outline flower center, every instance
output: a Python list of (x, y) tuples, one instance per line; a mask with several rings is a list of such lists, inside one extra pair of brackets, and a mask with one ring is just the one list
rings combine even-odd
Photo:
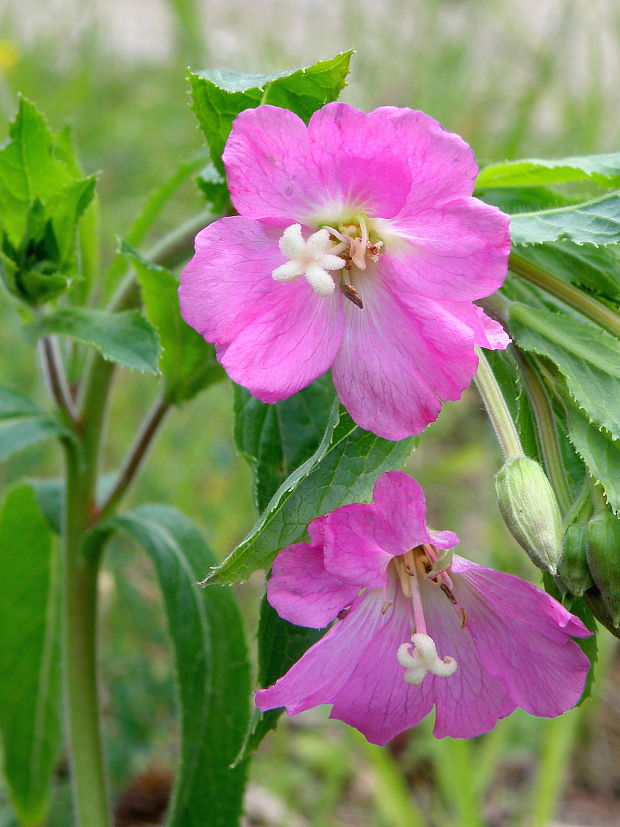
[(287, 257), (287, 261), (272, 271), (273, 280), (288, 282), (304, 276), (317, 294), (324, 296), (332, 294), (336, 287), (336, 282), (330, 271), (340, 270), (340, 288), (346, 297), (362, 310), (364, 302), (351, 282), (353, 271), (364, 271), (367, 267), (367, 260), (377, 262), (384, 242), (374, 236), (365, 216), (360, 214), (350, 223), (339, 224), (337, 228), (326, 225), (304, 240), (300, 223), (287, 227), (279, 241), (280, 251)]
[(421, 581), (438, 586), (460, 617), (461, 629), (466, 625), (466, 616), (464, 610), (459, 606), (453, 592), (452, 583), (447, 572), (436, 565), (441, 556), (431, 544), (424, 544), (393, 560), (403, 594), (410, 599), (413, 619), (411, 641), (400, 645), (396, 653), (398, 661), (405, 669), (404, 680), (409, 683), (420, 684), (428, 672), (440, 677), (448, 677), (456, 671), (458, 664), (452, 656), (440, 658), (437, 653), (435, 643), (427, 633), (426, 621), (424, 614), (421, 587)]

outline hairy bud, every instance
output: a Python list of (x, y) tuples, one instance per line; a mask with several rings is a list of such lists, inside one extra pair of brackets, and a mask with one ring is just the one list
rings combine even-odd
[(601, 508), (592, 518), (588, 524), (587, 541), (587, 560), (592, 578), (612, 619), (614, 626), (620, 626), (620, 520), (608, 508)]
[(539, 464), (531, 458), (521, 456), (507, 461), (497, 474), (495, 480), (497, 498), (500, 511), (507, 527), (518, 543), (522, 546), (536, 566), (556, 575), (558, 562), (562, 552), (561, 517), (553, 489)]

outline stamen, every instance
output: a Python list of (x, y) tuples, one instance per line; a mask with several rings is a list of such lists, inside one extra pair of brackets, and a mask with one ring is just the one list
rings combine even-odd
[(415, 685), (421, 684), (428, 671), (439, 677), (450, 677), (456, 670), (458, 665), (455, 659), (449, 656), (442, 659), (437, 655), (436, 647), (432, 638), (426, 634), (416, 633), (411, 636), (411, 642), (401, 644), (397, 651), (397, 657), (399, 664), (405, 668), (404, 680), (408, 683)]
[(393, 601), (388, 601), (383, 605), (382, 610), (382, 615), (385, 615), (390, 608), (393, 604)]
[(348, 299), (359, 308), (363, 310), (363, 301), (357, 290), (349, 283), (341, 283), (341, 290), (346, 298)]

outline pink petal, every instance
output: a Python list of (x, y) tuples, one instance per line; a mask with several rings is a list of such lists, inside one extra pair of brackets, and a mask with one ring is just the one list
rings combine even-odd
[(305, 387), (329, 368), (339, 347), (343, 333), (343, 317), (340, 296), (321, 297), (315, 293), (304, 278), (287, 284), (282, 284), (276, 300), (253, 319), (248, 319), (247, 325), (230, 344), (221, 358), (221, 362), (230, 377), (264, 402), (273, 402), (284, 399)]
[(472, 635), (468, 626), (462, 630), (458, 613), (435, 583), (424, 582), (422, 592), (428, 634), (434, 639), (439, 657), (453, 656), (458, 664), (455, 674), (446, 678), (428, 674), (420, 686), (423, 695), (433, 700), (436, 707), (434, 734), (439, 738), (446, 736), (464, 738), (474, 737), (493, 728), (498, 719), (505, 717), (513, 711), (516, 705), (503, 682), (487, 672), (480, 660)]
[(449, 200), (471, 196), (478, 170), (473, 151), (461, 137), (444, 129), (437, 121), (422, 112), (405, 108), (385, 107), (375, 110), (371, 115), (389, 118), (396, 132), (396, 145), (407, 158), (412, 184), (403, 213), (409, 213), (426, 207), (439, 205)]
[[(330, 717), (340, 719), (361, 731), (371, 743), (383, 745), (399, 733), (415, 725), (431, 711), (433, 702), (431, 695), (420, 691), (421, 687), (411, 686), (404, 681), (404, 670), (397, 661), (397, 648), (411, 637), (411, 621), (407, 604), (399, 589), (394, 604), (383, 616), (379, 611), (379, 620), (375, 627), (373, 636), (357, 642), (357, 664), (337, 692)], [(382, 593), (378, 590), (372, 596), (379, 608)]]
[(395, 280), (399, 290), (408, 289), (417, 294), (437, 299), (460, 302), (478, 299), (493, 293), (503, 284), (507, 271), (507, 263), (510, 250), (509, 217), (497, 209), (474, 198), (464, 198), (433, 209), (429, 209), (383, 222), (378, 232), (385, 241), (385, 252), (381, 258), (381, 266), (386, 275)]
[(453, 584), (456, 596), (468, 613), (468, 628), (475, 641), (480, 659), (487, 671), (503, 681), (513, 701), (531, 714), (552, 717), (562, 714), (576, 704), (582, 695), (590, 661), (570, 636), (586, 637), (591, 634), (581, 622), (545, 592), (515, 576), (490, 570), (455, 556)]
[(267, 584), (267, 594), (269, 602), (276, 610), (280, 617), (298, 625), (317, 628), (323, 628), (334, 619), (341, 609), (351, 604), (357, 595), (360, 588), (330, 575), (326, 570), (323, 561), (323, 547), (300, 543), (281, 550), (273, 563), (272, 575)]
[(442, 549), (451, 548), (459, 542), (458, 536), (450, 531), (430, 533), (426, 523), (426, 500), (420, 484), (407, 474), (399, 471), (392, 471), (382, 474), (376, 481), (373, 494), (373, 503), (390, 525), (402, 553), (426, 542), (431, 543)]
[(504, 349), (511, 343), (511, 339), (498, 322), (486, 315), (481, 307), (468, 302), (449, 302), (442, 299), (442, 304), (446, 310), (464, 323), (473, 331), (475, 344), (488, 349)]
[(420, 297), (415, 306), (408, 296), (398, 297), (396, 286), (389, 282), (377, 267), (369, 270), (355, 283), (365, 305), (362, 311), (350, 302), (343, 303), (346, 329), (342, 345), (332, 367), (334, 383), (340, 399), (358, 425), (388, 439), (400, 439), (420, 432), (437, 417), (441, 409), (441, 400), (457, 400), (469, 384), (477, 368), (477, 358), (473, 350), (473, 332), (450, 314), (444, 312), (440, 304)]
[(332, 628), (297, 661), (286, 674), (272, 686), (255, 693), (256, 704), (262, 711), (285, 706), (289, 716), (319, 705), (333, 703), (340, 689), (356, 666), (365, 642), (373, 637), (377, 625), (381, 623), (381, 594), (378, 590), (369, 594), (364, 594), (355, 600), (351, 609), (343, 619), (337, 621)]
[(308, 159), (307, 127), (300, 118), (288, 110), (268, 105), (262, 105), (239, 114), (234, 121), (223, 155), (232, 202), (239, 212), (249, 218), (289, 217), (289, 224), (302, 221), (304, 216), (311, 214), (321, 189), (321, 180), (315, 167)]
[(271, 271), (284, 262), (277, 241), (282, 233), (282, 226), (253, 221), (239, 216), (222, 218), (208, 226), (195, 237), (196, 253), (182, 273), (179, 297), (183, 318), (209, 341), (226, 344), (245, 328), (256, 316), (279, 301), (290, 286), (273, 281)]
[(395, 215), (403, 206), (411, 188), (412, 182), (399, 133), (393, 126), (392, 119), (380, 110), (366, 114), (344, 103), (329, 103), (313, 114), (308, 125), (308, 136), (310, 155), (321, 184), (316, 193), (316, 207), (313, 213), (326, 223), (339, 222), (353, 219), (356, 213), (387, 218)]
[(325, 567), (332, 575), (340, 577), (350, 583), (369, 588), (384, 586), (387, 581), (387, 567), (393, 556), (403, 554), (405, 550), (397, 543), (397, 536), (392, 526), (387, 522), (373, 505), (361, 504), (354, 504), (340, 507), (324, 518), (325, 534)]

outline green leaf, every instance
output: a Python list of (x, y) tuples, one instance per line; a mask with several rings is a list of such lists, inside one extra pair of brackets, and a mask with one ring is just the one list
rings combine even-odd
[(131, 310), (115, 313), (99, 310), (72, 307), (61, 309), (41, 320), (33, 329), (33, 335), (38, 336), (58, 334), (70, 337), (99, 350), (103, 358), (129, 368), (154, 374), (158, 374), (159, 344), (156, 332), (149, 322), (137, 311)]
[(42, 410), (33, 402), (19, 392), (0, 386), (0, 461), (4, 460), (13, 454), (29, 446), (49, 437), (70, 437), (71, 433), (65, 426)]
[(330, 421), (335, 395), (330, 376), (326, 374), (298, 393), (283, 401), (270, 405), (261, 402), (240, 386), (235, 386), (235, 440), (238, 448), (253, 468), (255, 482), (255, 496), (258, 512), (262, 512), (281, 483), (298, 467), (317, 450)]
[(223, 378), (225, 374), (216, 359), (214, 346), (208, 343), (184, 321), (180, 314), (178, 302), (178, 279), (168, 270), (153, 264), (142, 257), (124, 242), (121, 246), (121, 252), (130, 256), (140, 285), (147, 318), (157, 331), (161, 347), (159, 367), (165, 378), (166, 396), (172, 403), (177, 404), (191, 398), (211, 384)]
[(593, 478), (603, 487), (607, 501), (615, 514), (620, 514), (620, 441), (612, 439), (608, 432), (593, 425), (574, 407), (570, 406), (568, 410), (568, 435), (577, 452), (585, 463)]
[(616, 188), (620, 188), (620, 152), (587, 156), (578, 156), (559, 159), (526, 159), (493, 164), (486, 167), (480, 172), (476, 183), (476, 187), (523, 187), (552, 185), (587, 180), (602, 186)]
[(513, 304), (509, 312), (510, 332), (516, 343), (525, 350), (546, 357), (555, 363), (566, 379), (568, 390), (572, 398), (591, 421), (606, 429), (615, 440), (620, 437), (620, 341), (591, 322), (561, 313), (555, 313), (531, 308), (522, 304)]
[(21, 823), (25, 825), (39, 825), (46, 821), (52, 775), (61, 745), (58, 598), (57, 560), (53, 552), (50, 531), (30, 486), (21, 484), (7, 495), (0, 512), (0, 565), (2, 569), (3, 586), (0, 592), (0, 722), (3, 742), (4, 772), (13, 805)]
[[(325, 630), (296, 626), (281, 618), (268, 602), (265, 595), (261, 603), (258, 631), (258, 684), (261, 688), (270, 686), (287, 672), (292, 665), (299, 660), (306, 650), (321, 638)], [(276, 727), (278, 719), (285, 709), (279, 708), (261, 712), (255, 709), (239, 759), (243, 759), (256, 750), (267, 733)]]
[(315, 453), (292, 473), (281, 485), (249, 534), (211, 574), (203, 583), (228, 583), (246, 579), (256, 568), (268, 569), (277, 553), (283, 547), (303, 539), (308, 523), (316, 517), (327, 513), (344, 504), (370, 499), (375, 479), (385, 471), (401, 467), (416, 443), (416, 438), (410, 438), (396, 442), (388, 441), (358, 427), (344, 410), (339, 411), (335, 401), (325, 435)]
[(239, 752), (248, 723), (249, 711), (249, 668), (240, 615), (232, 591), (222, 587), (203, 591), (196, 586), (196, 578), (214, 559), (201, 534), (187, 518), (174, 509), (159, 505), (146, 505), (111, 521), (105, 526), (126, 532), (141, 545), (153, 562), (163, 596), (174, 654), (181, 723), (180, 767), (166, 822), (169, 827), (231, 827), (239, 822), (246, 766), (241, 764), (234, 768), (230, 766)]
[[(30, 102), (22, 97), (15, 122), (10, 125), (10, 139), (0, 150), (0, 275), (11, 293), (28, 304), (37, 305), (50, 300), (67, 289), (77, 272), (76, 233), (81, 217), (92, 200), (96, 181), (95, 176), (83, 178), (67, 129), (56, 137), (52, 136), (43, 117)], [(84, 256), (83, 269), (92, 268), (92, 244), (81, 244)]]
[(559, 241), (571, 241), (577, 244), (609, 245), (620, 243), (620, 195), (616, 192), (606, 196), (577, 204), (532, 212), (522, 212), (512, 216), (510, 228), (513, 244), (536, 244)]
[(616, 303), (620, 300), (620, 258), (617, 247), (596, 247), (589, 245), (576, 245), (565, 241), (534, 246), (529, 246), (521, 251), (525, 257), (567, 282)]
[(221, 174), (224, 170), (221, 156), (234, 119), (243, 110), (267, 103), (289, 109), (307, 121), (312, 113), (330, 101), (336, 100), (346, 83), (352, 51), (347, 51), (327, 60), (321, 61), (311, 66), (286, 70), (275, 74), (251, 74), (225, 70), (189, 72), (194, 109), (206, 138), (214, 165)]
[(14, 246), (21, 240), (26, 219), (31, 203), (37, 199), (44, 202), (61, 188), (71, 182), (71, 177), (66, 167), (55, 157), (53, 138), (44, 118), (30, 101), (22, 97), (19, 101), (17, 116), (9, 129), (10, 140), (0, 149), (0, 223)]

